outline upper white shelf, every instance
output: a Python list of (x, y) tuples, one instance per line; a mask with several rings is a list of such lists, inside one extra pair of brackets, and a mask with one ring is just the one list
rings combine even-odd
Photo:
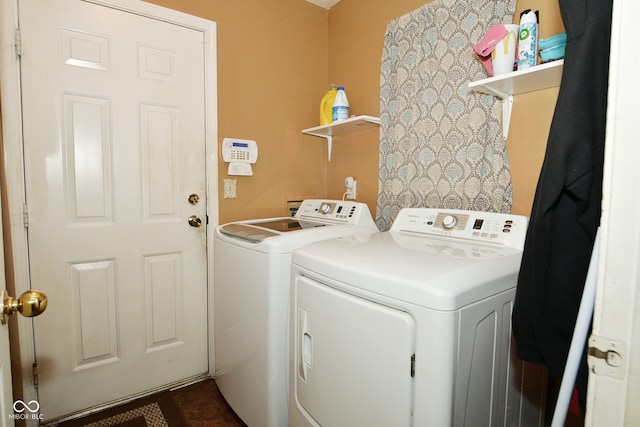
[(376, 117), (365, 115), (360, 115), (338, 121), (325, 125), (317, 126), (312, 128), (304, 129), (302, 132), (306, 134), (322, 137), (342, 135), (379, 126), (380, 122), (380, 119)]
[(561, 59), (530, 68), (509, 73), (469, 83), (468, 87), (473, 90), (497, 96), (501, 98), (506, 98), (511, 95), (515, 95), (544, 89), (559, 86), (560, 84), (564, 60)]
[(302, 130), (302, 133), (315, 136), (326, 138), (328, 146), (328, 160), (331, 161), (332, 137), (360, 131), (373, 128), (378, 127), (380, 123), (380, 118), (366, 115), (360, 115), (328, 124)]
[(565, 60), (561, 59), (523, 70), (516, 71), (502, 75), (481, 80), (469, 83), (468, 87), (472, 90), (496, 96), (502, 99), (503, 105), (503, 138), (507, 139), (513, 102), (513, 95), (521, 94), (549, 88), (556, 87), (560, 85), (564, 61)]

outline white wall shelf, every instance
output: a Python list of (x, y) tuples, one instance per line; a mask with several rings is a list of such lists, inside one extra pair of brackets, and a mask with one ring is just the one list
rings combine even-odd
[(332, 141), (333, 136), (337, 136), (378, 127), (380, 123), (380, 119), (376, 117), (364, 115), (360, 115), (331, 123), (326, 125), (318, 126), (302, 130), (302, 133), (324, 138), (327, 140), (328, 148), (328, 161), (331, 161)]
[(502, 115), (503, 123), (503, 136), (505, 140), (507, 139), (513, 102), (513, 95), (521, 94), (525, 93), (559, 86), (561, 79), (564, 60), (557, 60), (530, 68), (509, 73), (469, 83), (468, 86), (471, 90), (496, 96), (502, 99), (503, 105)]

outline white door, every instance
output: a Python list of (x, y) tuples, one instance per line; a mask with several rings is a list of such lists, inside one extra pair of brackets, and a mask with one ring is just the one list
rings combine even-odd
[(586, 419), (585, 426), (640, 426), (640, 366), (638, 362), (640, 355), (640, 265), (640, 229), (637, 222), (640, 217), (640, 192), (638, 188), (637, 172), (640, 149), (637, 142), (640, 129), (640, 122), (635, 108), (640, 94), (637, 71), (640, 61), (637, 55), (629, 55), (629, 49), (636, 48), (633, 39), (637, 29), (637, 17), (640, 12), (640, 2), (627, 0), (613, 2), (613, 14), (607, 121), (607, 129), (603, 189), (603, 212), (601, 222), (601, 237), (596, 298), (589, 358), (590, 372)]
[[(11, 367), (9, 340), (9, 329), (8, 324), (0, 324), (0, 415), (0, 427), (13, 427), (15, 423), (11, 416), (13, 413), (13, 407)], [(0, 292), (5, 288), (4, 263), (4, 251), (0, 249), (0, 278)], [(2, 298), (0, 296), (0, 304), (3, 304)], [(3, 235), (0, 229), (0, 237)], [(0, 311), (2, 311), (3, 307), (0, 307)]]
[[(28, 207), (28, 226), (31, 286), (48, 294), (53, 308), (34, 327), (39, 376), (38, 400), (43, 417), (47, 420), (208, 373), (205, 149), (204, 46), (203, 32), (80, 0), (23, 0), (19, 2), (22, 45), (21, 58), (26, 199)], [(187, 221), (192, 216), (203, 223), (199, 228)]]
[[(26, 317), (34, 317), (43, 313), (47, 306), (47, 300), (46, 295), (39, 291), (29, 291), (14, 299), (4, 288), (5, 283), (4, 268), (4, 251), (0, 248), (0, 373), (0, 427), (14, 426), (16, 420), (37, 423), (40, 418), (39, 412), (40, 406), (37, 400), (26, 400), (19, 399), (13, 402), (12, 393), (12, 374), (9, 329), (10, 316), (18, 312)], [(2, 233), (0, 229), (0, 241), (2, 238)]]
[[(1, 384), (0, 395), (0, 427), (9, 427), (14, 425), (14, 419), (9, 417), (13, 413), (12, 406), (13, 402), (12, 393), (12, 387), (9, 342), (8, 325), (0, 325), (0, 380)], [(4, 274), (0, 280), (0, 289), (4, 289)]]
[(321, 284), (303, 276), (297, 276), (294, 284), (295, 312), (292, 344), (295, 348), (292, 373), (294, 386), (292, 403), (307, 419), (312, 418), (320, 426), (411, 426), (413, 406), (413, 390), (412, 357), (415, 353), (415, 324), (412, 317), (407, 313), (353, 296)]

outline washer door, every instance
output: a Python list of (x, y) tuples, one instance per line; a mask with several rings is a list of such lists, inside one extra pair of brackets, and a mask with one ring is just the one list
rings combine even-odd
[(293, 325), (295, 341), (295, 400), (299, 410), (322, 426), (411, 426), (413, 399), (412, 357), (414, 353), (415, 327), (413, 318), (407, 313), (366, 300), (321, 284), (303, 276), (297, 276), (295, 281), (296, 319)]

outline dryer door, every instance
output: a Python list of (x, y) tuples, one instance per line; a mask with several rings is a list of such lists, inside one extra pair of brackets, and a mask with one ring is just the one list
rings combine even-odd
[(295, 379), (294, 388), (297, 410), (301, 411), (306, 419), (313, 418), (320, 426), (411, 426), (413, 392), (412, 357), (414, 353), (415, 327), (413, 318), (407, 313), (342, 292), (314, 281), (304, 276), (297, 276), (295, 281), (296, 317), (294, 322), (295, 358)]

